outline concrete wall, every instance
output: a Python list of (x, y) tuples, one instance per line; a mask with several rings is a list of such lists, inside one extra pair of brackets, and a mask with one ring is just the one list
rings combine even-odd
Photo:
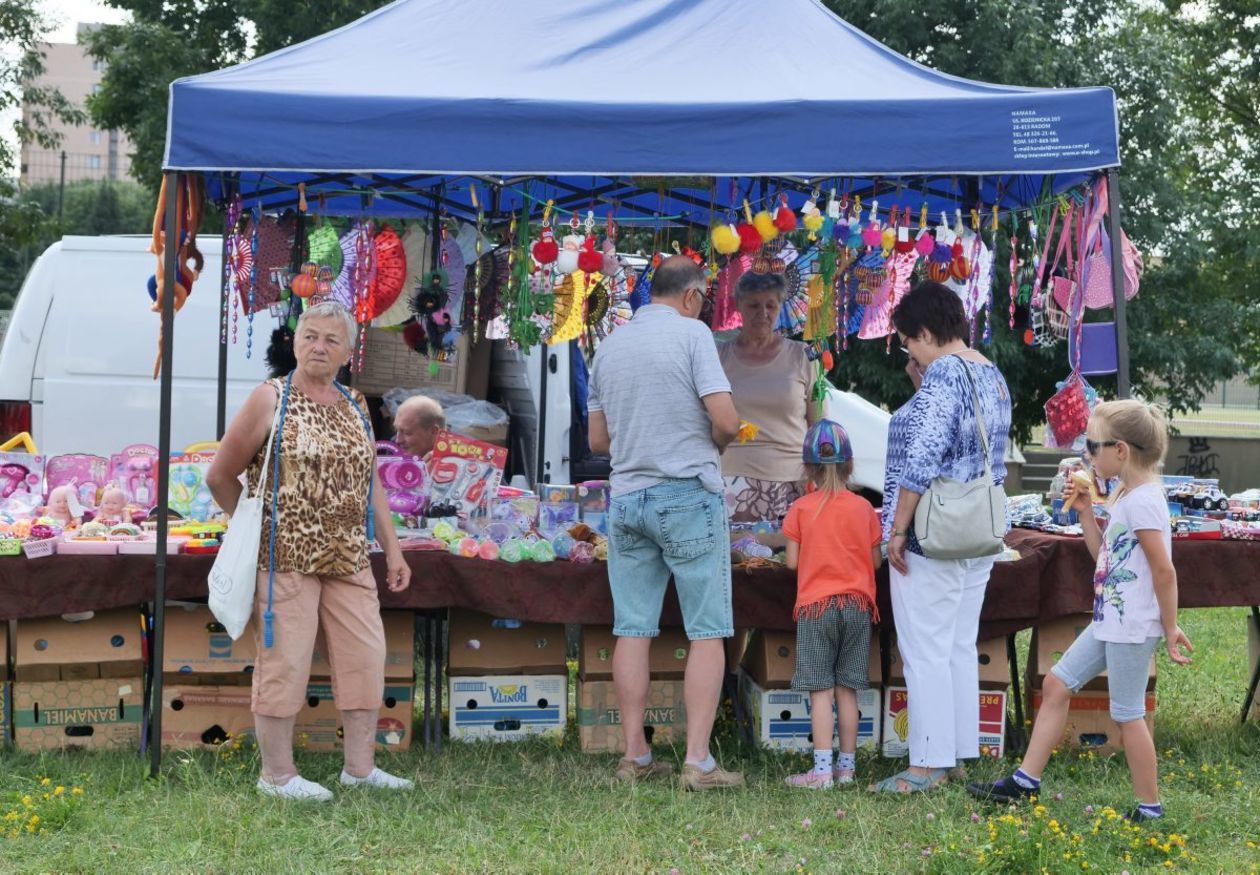
[(1207, 478), (1219, 478), (1222, 490), (1232, 493), (1260, 486), (1260, 438), (1198, 437), (1184, 435), (1171, 438), (1163, 472), (1172, 475), (1184, 475)]

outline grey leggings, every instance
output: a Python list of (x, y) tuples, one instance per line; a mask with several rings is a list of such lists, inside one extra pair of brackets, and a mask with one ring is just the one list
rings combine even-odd
[(1118, 724), (1142, 719), (1145, 715), (1145, 696), (1151, 655), (1162, 640), (1162, 636), (1153, 636), (1140, 643), (1119, 643), (1099, 641), (1094, 635), (1093, 623), (1084, 630), (1050, 671), (1074, 693), (1105, 669), (1109, 674), (1110, 715)]

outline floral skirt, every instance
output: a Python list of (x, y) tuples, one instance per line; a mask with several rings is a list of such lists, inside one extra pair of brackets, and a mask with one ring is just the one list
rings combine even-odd
[(726, 505), (730, 521), (734, 523), (756, 522), (765, 520), (779, 522), (786, 514), (791, 504), (804, 493), (803, 484), (795, 481), (775, 481), (739, 476), (724, 476)]

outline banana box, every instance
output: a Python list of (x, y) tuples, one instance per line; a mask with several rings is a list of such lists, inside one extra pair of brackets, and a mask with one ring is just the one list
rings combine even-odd
[(449, 736), (455, 740), (469, 740), (514, 741), (533, 736), (563, 737), (566, 728), (568, 675), (500, 675), (496, 676), (455, 676), (449, 678)]
[[(811, 699), (809, 692), (786, 689), (766, 690), (759, 685), (748, 672), (741, 669), (739, 673), (739, 693), (744, 710), (760, 744), (771, 749), (809, 751), (813, 749)], [(858, 692), (859, 717), (857, 742), (859, 747), (875, 747), (880, 739), (881, 699), (878, 686)], [(833, 702), (833, 735), (839, 732)]]
[[(982, 757), (1000, 758), (1004, 753), (1006, 707), (1008, 694), (1006, 688), (995, 686), (987, 688), (982, 684), (979, 693), (978, 724), (980, 753)], [(908, 692), (905, 686), (890, 686), (884, 691), (882, 751), (885, 758), (899, 758), (908, 755), (909, 749), (910, 714), (908, 708)]]

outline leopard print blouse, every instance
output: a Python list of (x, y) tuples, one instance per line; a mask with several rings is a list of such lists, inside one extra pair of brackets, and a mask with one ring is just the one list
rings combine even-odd
[[(349, 389), (358, 410), (343, 396), (331, 405), (317, 403), (292, 386), (282, 434), (276, 438), (280, 445), (279, 512), (275, 550), (276, 571), (292, 571), (319, 576), (347, 576), (367, 567), (366, 518), (369, 484), (375, 458), (374, 439), (368, 434), (359, 411), (367, 411), (366, 400), (358, 390)], [(268, 569), (272, 498), (272, 488), (270, 472), (264, 500), (263, 523), (258, 568)], [(256, 489), (266, 450), (265, 441), (247, 470), (251, 490)], [(285, 381), (277, 379), (268, 381), (282, 396)]]

